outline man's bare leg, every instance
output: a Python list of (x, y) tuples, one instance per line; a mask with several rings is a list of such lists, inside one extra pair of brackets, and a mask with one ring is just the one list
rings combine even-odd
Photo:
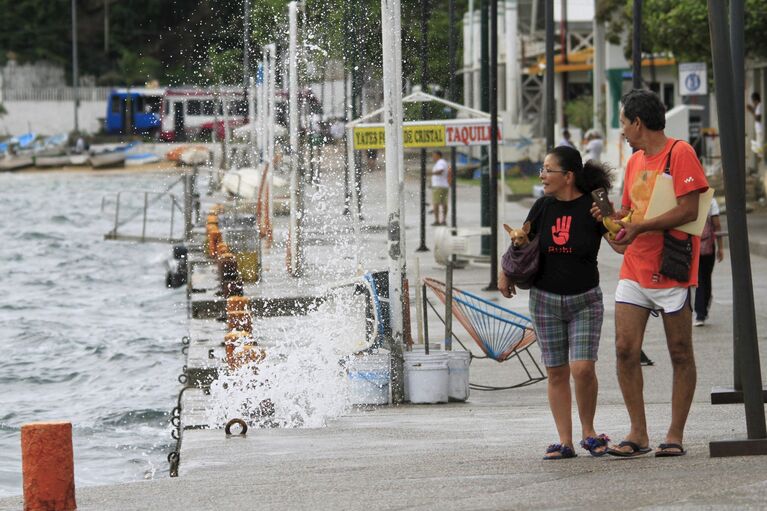
[[(667, 345), (673, 368), (672, 404), (672, 414), (671, 423), (666, 436), (665, 442), (683, 445), (683, 435), (686, 422), (694, 395), (697, 375), (692, 342), (691, 313), (688, 301), (681, 311), (670, 314), (662, 314), (667, 341)], [(667, 450), (680, 451), (672, 448)]]
[[(625, 436), (625, 440), (631, 441), (641, 447), (645, 447), (649, 444), (643, 395), (643, 378), (641, 364), (641, 349), (645, 330), (650, 311), (641, 307), (616, 302), (615, 318), (616, 328), (616, 342), (617, 374), (622, 393), (631, 424), (630, 432)], [(623, 448), (613, 447), (628, 452), (632, 449), (627, 446)]]

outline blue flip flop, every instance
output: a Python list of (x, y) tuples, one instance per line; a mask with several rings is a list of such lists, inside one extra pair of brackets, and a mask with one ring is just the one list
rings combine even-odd
[(619, 457), (627, 458), (640, 456), (648, 453), (652, 451), (652, 450), (649, 446), (641, 447), (637, 444), (631, 441), (625, 440), (618, 444), (618, 447), (630, 447), (632, 451), (623, 451), (618, 449), (610, 448), (607, 449), (607, 454), (614, 456)]
[(547, 447), (546, 454), (557, 453), (559, 454), (555, 456), (544, 456), (543, 459), (546, 460), (556, 460), (567, 459), (577, 457), (577, 455), (572, 448), (566, 445), (558, 444), (552, 444)]
[[(607, 446), (610, 439), (606, 434), (601, 434), (596, 437), (588, 437), (580, 442), (580, 446), (589, 452), (592, 456), (596, 457), (600, 457), (607, 453)], [(601, 452), (597, 450), (602, 447), (606, 447)]]

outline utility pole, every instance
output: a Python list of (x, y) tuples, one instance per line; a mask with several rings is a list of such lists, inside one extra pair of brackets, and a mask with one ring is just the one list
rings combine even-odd
[[(740, 172), (746, 173), (744, 142), (745, 138), (745, 121), (744, 68), (742, 64), (744, 60), (744, 21), (743, 4), (742, 0), (731, 0), (729, 5), (730, 23), (730, 46), (732, 57), (732, 82), (735, 93), (735, 107), (732, 111), (732, 115), (735, 120), (735, 132), (738, 143), (737, 148), (737, 155)], [(735, 390), (742, 391), (740, 364), (740, 357), (738, 353), (738, 348), (741, 344), (739, 337), (741, 333), (738, 328), (734, 329), (733, 350), (735, 355), (733, 359), (733, 382)], [(741, 309), (733, 308), (733, 321), (735, 325), (740, 324)], [(745, 190), (745, 181), (743, 185)]]
[(402, 128), (403, 124), (402, 92), (401, 41), (401, 17), (399, 0), (381, 0), (382, 49), (383, 53), (383, 73), (386, 179), (386, 199), (388, 232), (389, 292), (392, 363), (392, 399), (395, 404), (404, 402), (404, 376), (403, 357), (404, 323), (403, 284), (406, 274), (404, 223), (404, 161)]
[[(421, 60), (421, 89), (425, 94), (428, 84), (428, 41), (427, 37), (428, 25), (428, 0), (421, 0), (421, 18), (420, 22), (421, 36), (420, 56)], [(426, 155), (426, 149), (421, 147), (420, 152), (420, 244), (416, 251), (421, 252), (428, 251), (426, 244)], [(421, 108), (421, 116), (422, 120), (426, 120), (427, 110), (426, 103), (422, 101)], [(437, 205), (431, 204), (435, 211), (435, 217)]]
[[(568, 64), (568, 34), (567, 11), (567, 6), (568, 0), (561, 0), (560, 40), (560, 50), (563, 64)], [(568, 73), (563, 70), (561, 74), (561, 106), (560, 110), (561, 114), (561, 123), (560, 128), (564, 129), (568, 127), (568, 120), (565, 111), (565, 106), (568, 99)]]
[(633, 26), (632, 49), (632, 87), (635, 89), (641, 89), (642, 85), (641, 66), (642, 62), (641, 51), (641, 37), (642, 15), (642, 0), (634, 0), (633, 7)]
[[(344, 31), (343, 42), (344, 97), (344, 125), (354, 119), (350, 114), (350, 107), (349, 103), (350, 95), (350, 83), (350, 74), (348, 62), (349, 54), (351, 48), (349, 30)], [(343, 214), (347, 216), (350, 212), (351, 193), (350, 188), (350, 168), (349, 164), (350, 158), (344, 158), (344, 203)], [(351, 1), (344, 3), (344, 26), (348, 27), (350, 24), (351, 15), (350, 17)], [(350, 144), (354, 143), (349, 138), (349, 130), (344, 128), (344, 154), (349, 154), (350, 148)]]
[(74, 132), (79, 133), (78, 111), (79, 105), (78, 83), (79, 79), (78, 62), (78, 53), (77, 44), (78, 40), (77, 33), (77, 0), (71, 0), (72, 32), (72, 74), (74, 105)]
[(544, 0), (545, 4), (545, 75), (544, 79), (545, 85), (545, 126), (544, 130), (546, 141), (546, 148), (547, 152), (553, 148), (555, 144), (554, 128), (555, 120), (554, 87), (555, 74), (554, 63), (554, 17), (553, 0)]
[(290, 266), (290, 272), (292, 276), (297, 277), (301, 276), (303, 271), (303, 259), (301, 238), (302, 234), (301, 229), (303, 205), (303, 180), (300, 175), (299, 162), (299, 155), (300, 151), (298, 137), (299, 122), (298, 101), (298, 54), (297, 41), (298, 5), (296, 1), (288, 3), (289, 21), (289, 59), (288, 68), (289, 90), (289, 122), (290, 166), (291, 170), (290, 181), (290, 201), (291, 205), (290, 226), (290, 247), (291, 251)]
[(104, 0), (104, 53), (108, 55), (109, 47), (109, 0)]
[[(448, 94), (450, 101), (457, 103), (456, 76), (457, 67), (456, 58), (455, 15), (455, 0), (449, 0), (448, 12), (449, 22), (449, 38), (448, 42), (449, 62), (449, 81)], [(456, 211), (457, 199), (457, 174), (456, 170), (457, 164), (457, 152), (456, 147), (451, 147), (450, 162), (450, 168), (452, 172), (452, 179), (450, 182), (450, 197), (451, 225), (453, 228), (457, 227), (457, 215)], [(470, 11), (472, 17), (474, 13)], [(473, 38), (473, 34), (469, 37)]]
[(498, 0), (490, 0), (490, 64), (489, 68), (490, 90), (489, 104), (490, 108), (490, 180), (489, 206), (491, 235), (490, 240), (490, 281), (488, 285), (489, 290), (497, 291), (498, 249), (498, 76), (498, 50), (497, 21), (498, 17), (497, 8)]
[[(739, 366), (740, 373), (736, 382), (742, 385), (740, 396), (744, 405), (748, 439), (725, 440), (710, 442), (709, 447), (711, 457), (753, 455), (767, 455), (767, 434), (756, 322), (745, 205), (745, 159), (740, 157), (744, 142), (740, 137), (741, 128), (732, 124), (739, 121), (735, 110), (743, 107), (743, 89), (736, 90), (733, 78), (744, 68), (742, 53), (736, 54), (730, 43), (734, 31), (743, 29), (743, 11), (742, 0), (730, 0), (738, 5), (731, 9), (732, 25), (727, 22), (726, 3), (716, 0), (708, 0), (708, 17), (718, 114), (719, 118), (727, 211), (732, 272), (733, 305), (733, 311), (740, 311), (733, 319), (736, 367)], [(712, 403), (716, 395), (712, 392)], [(717, 401), (721, 403), (734, 401)]]
[[(488, 112), (490, 108), (489, 99), (489, 48), (488, 44), (489, 22), (489, 0), (481, 0), (480, 9), (481, 65), (480, 75), (481, 107), (482, 112)], [(491, 223), (490, 212), (490, 174), (488, 158), (488, 149), (482, 145), (481, 154), (481, 227), (489, 227)], [(484, 235), (481, 239), (481, 254), (490, 256), (491, 244), (490, 236)]]
[[(250, 0), (244, 0), (243, 27), (243, 87), (247, 90), (249, 83), (249, 76), (250, 78), (249, 68), (250, 28), (249, 29), (250, 13)], [(254, 122), (252, 118), (250, 122)]]

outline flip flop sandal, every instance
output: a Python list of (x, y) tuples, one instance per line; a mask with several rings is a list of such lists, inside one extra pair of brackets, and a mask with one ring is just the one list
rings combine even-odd
[[(596, 457), (600, 457), (607, 453), (607, 449), (606, 448), (610, 439), (607, 435), (601, 434), (596, 437), (588, 437), (580, 442), (580, 446), (589, 452), (592, 456)], [(601, 451), (597, 450), (602, 447), (605, 447), (605, 449)]]
[(546, 460), (556, 460), (567, 459), (577, 457), (577, 455), (571, 447), (565, 445), (559, 444), (552, 444), (547, 447), (546, 454), (557, 453), (559, 454), (555, 456), (544, 456), (543, 459)]
[(637, 444), (631, 441), (625, 440), (618, 444), (618, 447), (630, 447), (632, 451), (623, 451), (618, 449), (610, 448), (606, 450), (607, 454), (618, 457), (624, 457), (624, 458), (640, 456), (648, 453), (652, 451), (652, 450), (649, 446), (645, 447), (641, 447)]
[[(686, 454), (686, 452), (681, 444), (673, 443), (662, 443), (658, 445), (659, 450), (655, 451), (655, 457), (675, 457), (682, 456)], [(679, 449), (677, 450), (670, 450), (668, 449)]]

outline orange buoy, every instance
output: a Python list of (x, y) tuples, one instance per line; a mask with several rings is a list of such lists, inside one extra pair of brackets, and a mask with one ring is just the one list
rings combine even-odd
[(208, 214), (206, 218), (206, 224), (209, 225), (218, 225), (218, 216), (215, 214)]
[(250, 302), (248, 298), (241, 296), (234, 296), (227, 299), (226, 310), (227, 314), (237, 311), (245, 311), (249, 310)]
[(21, 429), (22, 464), (23, 482), (24, 511), (76, 511), (72, 433), (72, 426), (69, 421), (26, 423)]
[(231, 312), (227, 312), (227, 328), (230, 330), (237, 330), (244, 331), (248, 333), (252, 333), (252, 317), (250, 312), (242, 311), (233, 311)]

